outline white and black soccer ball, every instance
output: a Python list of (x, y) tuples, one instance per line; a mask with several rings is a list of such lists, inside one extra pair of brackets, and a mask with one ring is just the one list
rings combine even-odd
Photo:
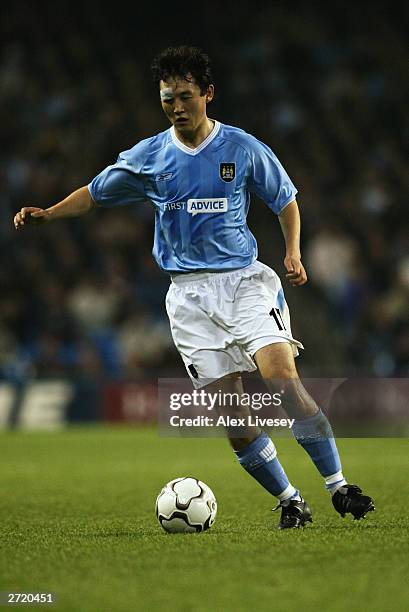
[(211, 489), (203, 482), (195, 478), (189, 477), (181, 477), (173, 480), (166, 484), (158, 496), (156, 502), (156, 515), (159, 522), (165, 531), (172, 533), (180, 533), (201, 532), (210, 528), (215, 520), (217, 509), (217, 503), (214, 495)]

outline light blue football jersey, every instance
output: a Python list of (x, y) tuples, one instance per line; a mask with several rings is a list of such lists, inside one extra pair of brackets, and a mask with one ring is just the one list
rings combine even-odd
[(106, 207), (137, 204), (149, 200), (155, 207), (155, 230), (153, 254), (161, 269), (171, 274), (200, 271), (224, 271), (242, 268), (251, 264), (257, 257), (257, 243), (246, 222), (250, 201), (250, 193), (256, 193), (276, 215), (295, 197), (297, 190), (279, 161), (270, 148), (245, 131), (215, 121), (214, 129), (196, 149), (189, 148), (179, 141), (173, 127), (157, 135), (142, 141), (129, 150), (121, 153), (116, 163), (109, 166), (93, 179), (88, 188), (96, 204)]

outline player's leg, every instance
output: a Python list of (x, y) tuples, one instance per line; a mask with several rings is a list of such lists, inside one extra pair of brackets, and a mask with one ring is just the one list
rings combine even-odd
[[(222, 403), (217, 404), (216, 408), (219, 415), (224, 417), (225, 420), (230, 419), (235, 419), (239, 424), (236, 426), (231, 425), (225, 427), (228, 439), (234, 451), (239, 452), (250, 444), (262, 434), (261, 429), (253, 425), (248, 426), (248, 417), (250, 413), (248, 406), (242, 403), (234, 401), (227, 401), (227, 399)], [(220, 397), (226, 398), (237, 397), (241, 397), (244, 392), (242, 378), (240, 372), (236, 372), (225, 376), (205, 386), (206, 392), (214, 394), (221, 392)], [(240, 425), (240, 421), (244, 421), (244, 425)]]
[[(241, 272), (231, 273), (188, 275), (174, 278), (169, 290), (166, 303), (173, 339), (195, 388), (201, 388), (211, 382), (213, 392), (219, 390), (220, 384), (212, 382), (224, 380), (225, 392), (243, 392), (242, 384), (237, 375), (229, 378), (232, 373), (243, 371), (253, 371), (257, 368), (250, 355), (256, 351), (245, 350), (233, 333), (236, 307), (236, 293), (241, 283)], [(280, 527), (285, 528), (299, 527), (312, 517), (306, 502), (298, 497), (298, 492), (290, 483), (277, 457), (275, 446), (266, 434), (255, 430), (243, 436), (231, 437), (238, 460), (248, 472), (287, 508), (285, 514), (283, 509)], [(251, 267), (258, 276), (260, 267), (255, 265)], [(244, 310), (251, 316), (251, 311), (244, 306)], [(241, 330), (240, 317), (236, 323)]]
[[(290, 528), (297, 528), (304, 525), (308, 521), (312, 522), (311, 513), (306, 502), (301, 497), (298, 490), (291, 484), (277, 456), (277, 451), (274, 444), (268, 435), (255, 426), (248, 426), (248, 418), (250, 414), (248, 406), (239, 402), (224, 402), (217, 406), (219, 414), (226, 418), (235, 419), (235, 423), (245, 423), (239, 427), (225, 427), (231, 445), (239, 462), (246, 471), (270, 493), (279, 500), (279, 507), (283, 508), (281, 520), (279, 524), (279, 529)], [(241, 397), (244, 392), (243, 385), (240, 373), (235, 373), (224, 377), (206, 386), (206, 391), (213, 393), (221, 393), (221, 397)]]
[(284, 389), (283, 400), (283, 407), (289, 416), (295, 419), (292, 431), (297, 441), (309, 455), (325, 481), (326, 488), (331, 493), (334, 506), (343, 517), (348, 511), (356, 518), (364, 517), (367, 512), (374, 509), (371, 498), (362, 494), (361, 490), (355, 485), (348, 485), (343, 475), (339, 453), (329, 421), (306, 390), (299, 379), (294, 360), (293, 352), (290, 344), (284, 341), (271, 344), (259, 349), (254, 357), (260, 373), (271, 393)]

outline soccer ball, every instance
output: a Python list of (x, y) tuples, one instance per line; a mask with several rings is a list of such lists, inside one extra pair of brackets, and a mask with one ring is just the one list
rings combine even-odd
[(165, 531), (172, 533), (182, 533), (201, 532), (210, 528), (215, 520), (217, 509), (217, 503), (214, 495), (211, 489), (203, 482), (195, 478), (187, 477), (181, 477), (173, 480), (166, 484), (158, 496), (156, 502), (156, 515), (159, 522)]

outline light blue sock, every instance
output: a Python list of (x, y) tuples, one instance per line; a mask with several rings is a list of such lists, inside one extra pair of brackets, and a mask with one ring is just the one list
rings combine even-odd
[(240, 463), (248, 473), (256, 479), (264, 488), (281, 501), (288, 500), (292, 498), (299, 498), (299, 492), (290, 483), (277, 457), (277, 452), (274, 444), (266, 433), (262, 433), (242, 450), (234, 451)]
[(322, 411), (320, 409), (316, 414), (308, 418), (295, 421), (292, 428), (293, 434), (299, 444), (304, 448), (311, 458), (320, 473), (324, 478), (326, 483), (326, 487), (332, 494), (346, 483), (342, 473), (341, 462), (330, 423)]

